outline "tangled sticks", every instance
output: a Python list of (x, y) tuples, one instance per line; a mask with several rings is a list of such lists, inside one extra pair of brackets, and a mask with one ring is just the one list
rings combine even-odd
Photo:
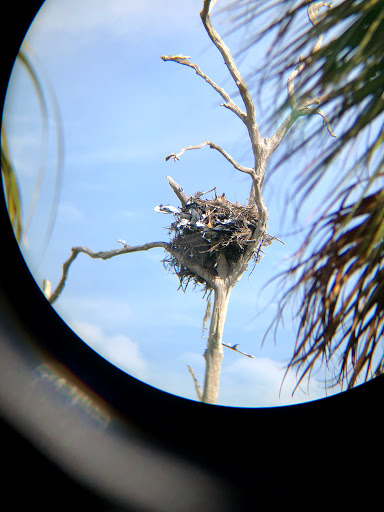
[[(178, 253), (182, 253), (187, 260), (192, 261), (205, 268), (213, 276), (217, 275), (217, 267), (220, 258), (225, 258), (226, 263), (231, 266), (237, 263), (248, 245), (255, 242), (251, 237), (257, 225), (258, 219), (258, 212), (256, 206), (246, 206), (228, 201), (223, 193), (222, 197), (216, 195), (213, 199), (201, 200), (201, 194), (197, 193), (184, 202), (180, 208), (160, 205), (154, 209), (159, 212), (173, 214), (175, 219), (169, 228), (169, 233), (174, 235), (171, 241), (172, 246)], [(180, 264), (180, 260), (169, 254), (163, 261), (166, 267), (178, 275), (181, 287), (185, 289), (191, 280), (195, 285), (200, 284), (207, 286), (206, 281), (186, 266)], [(259, 246), (269, 245), (274, 237), (266, 235)], [(255, 253), (255, 258), (260, 258), (260, 248)]]

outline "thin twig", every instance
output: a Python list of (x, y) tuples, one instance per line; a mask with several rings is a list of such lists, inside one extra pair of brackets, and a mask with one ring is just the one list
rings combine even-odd
[[(310, 61), (310, 56), (314, 53), (319, 50), (322, 42), (322, 34), (320, 34), (317, 41), (306, 59), (300, 56), (299, 62), (288, 78), (287, 84), (288, 96), (292, 111), (287, 117), (271, 138), (267, 139), (270, 146), (270, 153), (273, 153), (280, 143), (282, 139), (296, 120), (300, 117), (305, 115), (318, 114), (322, 116), (326, 127), (331, 136), (337, 137), (331, 130), (329, 120), (320, 109), (309, 109), (309, 105), (318, 105), (328, 100), (331, 94), (329, 94), (313, 98), (301, 98), (298, 105), (295, 95), (294, 86), (294, 81), (303, 71), (305, 67)], [(311, 2), (307, 9), (308, 18), (315, 27), (318, 21), (318, 10), (322, 7), (330, 8), (332, 3), (316, 2)]]
[(291, 109), (294, 110), (297, 108), (297, 102), (294, 93), (294, 81), (297, 76), (302, 72), (305, 66), (303, 59), (300, 56), (300, 60), (298, 64), (288, 78), (287, 85), (289, 99), (290, 101)]
[(222, 87), (219, 86), (211, 79), (200, 69), (198, 65), (189, 60), (191, 57), (186, 57), (182, 55), (167, 55), (169, 56), (162, 55), (161, 58), (164, 61), (171, 61), (190, 67), (194, 69), (197, 75), (204, 79), (215, 91), (219, 93), (221, 97), (225, 100), (225, 104), (221, 105), (235, 113), (245, 124), (246, 120), (246, 115), (231, 98)]
[(193, 369), (188, 365), (187, 366), (189, 371), (193, 379), (197, 396), (200, 402), (201, 400), (202, 402), (202, 391), (200, 386), (196, 377)]
[(210, 17), (210, 12), (214, 4), (209, 0), (204, 0), (203, 8), (200, 14), (203, 24), (210, 38), (221, 54), (228, 69), (238, 89), (246, 109), (246, 118), (244, 121), (247, 127), (251, 143), (254, 156), (256, 162), (259, 158), (262, 152), (263, 142), (257, 123), (254, 103), (247, 86), (240, 72), (237, 67), (229, 49), (223, 41), (213, 26)]
[(241, 351), (237, 348), (238, 346), (238, 344), (233, 345), (229, 345), (223, 342), (222, 341), (222, 345), (225, 346), (225, 347), (235, 351), (240, 354), (250, 358), (254, 358), (254, 356), (250, 354), (245, 353)]
[(199, 192), (195, 194), (195, 197), (199, 197), (199, 198), (203, 196), (204, 195), (208, 194), (208, 193), (216, 190), (217, 188), (216, 186), (204, 192)]
[(332, 132), (328, 118), (325, 115), (320, 109), (317, 109), (315, 113), (320, 115), (323, 118), (325, 126), (327, 127), (328, 131), (332, 137), (337, 137), (337, 135), (336, 135)]

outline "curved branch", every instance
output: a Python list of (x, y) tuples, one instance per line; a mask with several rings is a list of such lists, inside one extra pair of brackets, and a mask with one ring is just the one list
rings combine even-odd
[(136, 246), (129, 246), (124, 244), (124, 248), (115, 250), (94, 252), (86, 247), (73, 247), (71, 250), (71, 256), (64, 262), (62, 276), (58, 285), (48, 299), (51, 305), (57, 300), (65, 286), (67, 279), (70, 266), (80, 253), (86, 254), (90, 257), (96, 259), (101, 259), (105, 260), (119, 255), (133, 252), (144, 251), (154, 248), (162, 248), (166, 250), (170, 249), (169, 243), (163, 242), (154, 242)]
[(216, 150), (224, 156), (228, 162), (232, 164), (235, 168), (241, 172), (252, 175), (251, 176), (255, 175), (255, 172), (253, 168), (243, 166), (234, 160), (226, 151), (216, 144), (210, 141), (205, 141), (199, 145), (193, 146), (189, 146), (183, 149), (177, 154), (173, 153), (169, 155), (165, 158), (167, 162), (171, 157), (174, 161), (179, 160), (184, 153), (189, 150), (200, 149), (207, 145), (211, 148)]
[(204, 73), (202, 71), (197, 65), (189, 60), (187, 60), (191, 58), (181, 55), (167, 55), (169, 56), (162, 55), (161, 58), (164, 61), (172, 61), (190, 67), (194, 69), (197, 75), (204, 79), (215, 91), (219, 93), (226, 103), (222, 105), (234, 113), (246, 124), (246, 115), (231, 98), (222, 87), (219, 86)]
[(200, 14), (203, 24), (210, 38), (216, 47), (220, 52), (229, 71), (238, 89), (246, 109), (246, 118), (245, 123), (247, 126), (255, 158), (257, 158), (264, 147), (263, 140), (260, 134), (256, 119), (254, 103), (247, 86), (240, 72), (237, 67), (228, 47), (225, 44), (211, 23), (210, 14), (211, 9), (216, 2), (209, 0), (204, 0), (203, 8)]
[(337, 136), (332, 132), (329, 121), (327, 117), (320, 109), (316, 109), (315, 113), (319, 115), (323, 118), (324, 124), (326, 126), (329, 133), (332, 137), (336, 138)]
[[(270, 139), (266, 139), (269, 145), (269, 149), (270, 155), (276, 150), (280, 143), (283, 138), (298, 118), (303, 116), (315, 114), (320, 115), (323, 119), (325, 127), (326, 126), (329, 133), (332, 137), (337, 137), (332, 131), (330, 125), (329, 120), (321, 110), (317, 108), (310, 108), (307, 106), (303, 106), (303, 107), (292, 110), (287, 117), (276, 131)], [(318, 104), (322, 101), (318, 98), (311, 99), (313, 100), (308, 99), (303, 102), (304, 105)]]
[(291, 107), (292, 111), (294, 111), (297, 107), (297, 102), (294, 93), (294, 81), (297, 76), (302, 72), (305, 66), (305, 64), (301, 56), (298, 64), (292, 72), (288, 78), (287, 83), (288, 94)]
[(53, 293), (48, 298), (50, 304), (53, 304), (59, 297), (66, 283), (70, 266), (80, 253), (83, 253), (94, 259), (101, 259), (106, 260), (121, 255), (135, 252), (146, 251), (155, 248), (162, 248), (168, 252), (178, 260), (181, 264), (197, 274), (210, 284), (212, 284), (212, 277), (208, 271), (196, 263), (192, 262), (188, 256), (177, 250), (172, 247), (172, 244), (165, 242), (153, 242), (135, 246), (130, 246), (122, 241), (124, 248), (107, 251), (94, 252), (86, 247), (73, 247), (71, 250), (71, 256), (64, 262), (62, 276), (60, 281)]

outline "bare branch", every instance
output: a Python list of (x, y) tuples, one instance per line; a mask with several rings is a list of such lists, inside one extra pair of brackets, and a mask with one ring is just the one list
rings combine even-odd
[(328, 130), (331, 136), (336, 138), (337, 136), (332, 132), (328, 118), (325, 115), (320, 109), (317, 109), (315, 113), (323, 117), (324, 123)]
[(71, 256), (64, 262), (62, 276), (58, 285), (52, 294), (48, 299), (52, 305), (59, 297), (66, 283), (70, 266), (80, 253), (86, 254), (92, 258), (105, 260), (116, 256), (133, 252), (144, 251), (154, 248), (162, 248), (169, 251), (169, 244), (165, 242), (153, 242), (137, 246), (128, 246), (123, 243), (124, 247), (120, 249), (105, 251), (94, 252), (86, 247), (73, 247), (71, 250)]
[[(293, 110), (287, 117), (271, 138), (267, 139), (270, 148), (270, 152), (273, 153), (279, 145), (281, 141), (291, 127), (299, 117), (307, 115), (317, 114), (323, 117), (324, 123), (332, 137), (337, 137), (332, 131), (330, 125), (329, 120), (321, 110), (316, 108), (311, 109), (306, 106), (301, 108)], [(305, 100), (304, 104), (308, 105), (320, 102), (321, 101), (317, 98)]]
[(191, 150), (200, 149), (207, 145), (211, 148), (216, 150), (224, 156), (230, 164), (231, 163), (238, 171), (252, 175), (256, 174), (253, 168), (247, 167), (241, 165), (237, 162), (224, 150), (216, 144), (210, 141), (205, 141), (199, 145), (193, 146), (189, 146), (183, 149), (177, 154), (173, 153), (167, 156), (166, 161), (172, 158), (175, 161), (180, 159), (180, 158), (186, 151)]
[(58, 285), (52, 294), (48, 299), (52, 305), (60, 295), (66, 283), (70, 266), (80, 253), (83, 253), (94, 259), (101, 259), (105, 260), (117, 256), (130, 253), (149, 250), (155, 248), (162, 248), (174, 256), (184, 266), (188, 268), (204, 279), (207, 283), (212, 284), (212, 277), (208, 271), (201, 266), (194, 262), (186, 255), (172, 247), (172, 244), (164, 242), (152, 242), (136, 246), (129, 246), (123, 241), (119, 242), (123, 244), (123, 248), (114, 250), (94, 252), (86, 247), (75, 247), (71, 249), (71, 256), (67, 259), (63, 265), (63, 270), (62, 277)]
[(210, 192), (215, 191), (217, 187), (216, 186), (214, 187), (213, 188), (203, 192), (198, 192), (194, 195), (197, 197), (202, 197), (204, 195), (208, 194)]
[[(320, 2), (311, 2), (308, 7), (307, 9), (308, 17), (313, 26), (315, 26), (318, 22), (319, 21), (318, 16), (318, 12), (321, 7), (324, 7), (331, 8), (332, 1), (328, 3)], [(310, 54), (311, 55), (320, 49), (322, 42), (323, 38), (323, 34), (320, 34)]]
[(202, 402), (202, 391), (200, 386), (196, 377), (193, 369), (188, 365), (187, 366), (189, 371), (193, 379), (197, 396), (200, 402), (201, 400)]
[(255, 108), (252, 98), (244, 80), (236, 65), (228, 47), (225, 44), (211, 23), (210, 12), (214, 4), (209, 0), (204, 0), (204, 5), (200, 15), (204, 26), (210, 38), (216, 47), (220, 52), (229, 71), (239, 91), (244, 103), (246, 110), (246, 123), (251, 141), (253, 152), (256, 159), (259, 155), (264, 141), (260, 134), (256, 119)]
[(269, 150), (271, 154), (276, 150), (280, 143), (283, 138), (297, 119), (301, 116), (310, 113), (306, 110), (299, 110), (295, 109), (297, 110), (292, 110), (287, 117), (273, 135), (267, 140), (269, 144)]
[[(292, 111), (275, 133), (268, 141), (270, 145), (270, 153), (273, 153), (280, 143), (282, 139), (297, 119), (304, 115), (309, 115), (315, 113), (321, 115), (328, 130), (331, 136), (337, 137), (332, 131), (328, 119), (320, 109), (309, 109), (309, 105), (318, 105), (326, 101), (332, 95), (328, 94), (313, 98), (301, 98), (298, 106), (294, 91), (294, 81), (310, 61), (310, 56), (318, 50), (319, 50), (322, 42), (322, 33), (317, 40), (308, 57), (304, 60), (301, 55), (299, 62), (288, 78), (287, 85), (289, 101), (291, 106)], [(318, 10), (322, 7), (330, 8), (332, 3), (316, 2), (311, 2), (307, 9), (308, 17), (311, 23), (315, 26), (318, 21)]]
[[(294, 80), (311, 61), (311, 56), (320, 49), (323, 38), (323, 34), (320, 34), (314, 46), (307, 57), (304, 59), (300, 55), (299, 63), (291, 74), (288, 79), (288, 93), (291, 104), (292, 110), (297, 109), (296, 101), (294, 94)], [(320, 2), (310, 2), (307, 9), (308, 18), (314, 27), (318, 22), (318, 12), (321, 7), (331, 8), (332, 2), (328, 3)], [(300, 102), (300, 108), (313, 104), (322, 102), (321, 98), (314, 98), (310, 100), (305, 100)]]
[(250, 358), (254, 358), (254, 356), (250, 354), (245, 353), (241, 351), (237, 348), (238, 346), (238, 344), (231, 345), (225, 344), (227, 343), (222, 342), (222, 345), (225, 346), (225, 347), (235, 351), (240, 354)]
[(184, 192), (182, 187), (175, 182), (170, 176), (166, 176), (167, 180), (168, 180), (169, 184), (180, 201), (182, 205), (182, 207), (185, 207), (188, 200), (188, 198)]
[(166, 56), (162, 54), (161, 59), (164, 61), (172, 61), (193, 68), (197, 74), (207, 82), (214, 90), (220, 94), (220, 96), (226, 101), (222, 105), (234, 113), (246, 124), (246, 115), (231, 98), (222, 87), (219, 86), (212, 80), (194, 63), (189, 60), (190, 57), (186, 57), (182, 55), (173, 56), (173, 55)]
[[(269, 148), (267, 145), (267, 141), (262, 138), (256, 121), (255, 106), (248, 88), (234, 61), (230, 51), (216, 31), (213, 26), (209, 15), (212, 8), (216, 1), (204, 0), (203, 8), (200, 14), (203, 24), (210, 38), (221, 54), (230, 74), (234, 81), (239, 91), (245, 106), (246, 114), (241, 110), (233, 102), (226, 92), (202, 72), (200, 68), (183, 55), (173, 55), (160, 57), (165, 61), (170, 60), (192, 68), (224, 98), (226, 102), (223, 106), (233, 111), (245, 123), (249, 135), (254, 159), (254, 167), (250, 168), (241, 165), (237, 162), (225, 151), (219, 146), (207, 140), (199, 146), (190, 146), (184, 149), (178, 154), (174, 153), (165, 158), (167, 160), (171, 158), (177, 160), (187, 150), (194, 149), (198, 149), (206, 145), (217, 150), (239, 171), (249, 174), (252, 178), (252, 187), (249, 202), (251, 204), (255, 203), (255, 194), (257, 194), (257, 187), (261, 188), (263, 182), (266, 163), (269, 155)], [(259, 209), (263, 207), (263, 203), (257, 200)]]
[(290, 100), (291, 109), (294, 110), (297, 108), (297, 104), (296, 99), (294, 93), (294, 80), (303, 70), (305, 65), (301, 57), (299, 63), (293, 71), (288, 78), (287, 84), (289, 100)]
[(309, 98), (302, 98), (300, 101), (300, 108), (309, 107), (307, 106), (315, 105), (319, 105), (327, 101), (332, 97), (331, 93), (329, 93), (317, 97)]
[[(166, 176), (167, 179), (171, 187), (180, 201), (183, 207), (185, 207), (187, 202), (190, 198), (185, 194), (183, 189), (174, 179), (169, 176)], [(200, 197), (209, 193), (210, 192), (215, 191), (217, 187), (213, 187), (213, 188), (203, 192), (197, 192), (195, 195), (196, 197)]]

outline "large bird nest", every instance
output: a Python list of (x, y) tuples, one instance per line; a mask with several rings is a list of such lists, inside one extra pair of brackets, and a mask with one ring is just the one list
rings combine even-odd
[[(203, 267), (210, 272), (213, 276), (217, 275), (217, 266), (220, 255), (224, 255), (228, 265), (234, 265), (239, 261), (248, 245), (254, 242), (251, 238), (259, 220), (256, 206), (246, 206), (228, 201), (224, 195), (211, 199), (203, 200), (198, 193), (189, 199), (184, 207), (177, 209), (160, 205), (160, 211), (174, 214), (175, 220), (169, 228), (169, 234), (174, 235), (171, 241), (173, 248), (195, 263)], [(181, 287), (184, 291), (191, 281), (195, 285), (205, 285), (206, 289), (210, 289), (208, 283), (200, 276), (182, 264), (176, 257), (170, 255), (162, 261), (167, 269), (176, 273), (179, 278)], [(262, 245), (269, 245), (270, 241), (267, 237), (262, 241)], [(172, 208), (172, 211), (163, 211), (168, 208)]]

